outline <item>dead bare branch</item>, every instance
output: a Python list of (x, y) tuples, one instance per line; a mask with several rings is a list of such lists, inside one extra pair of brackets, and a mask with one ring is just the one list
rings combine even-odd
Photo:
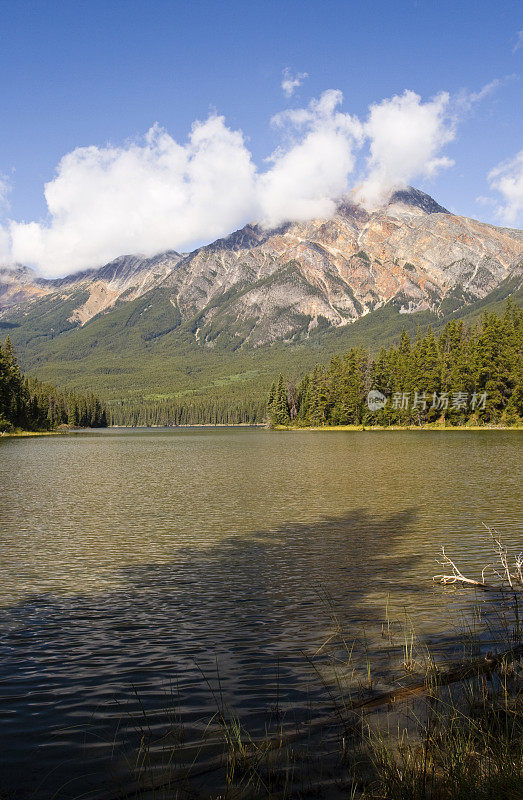
[(467, 578), (459, 569), (455, 563), (445, 552), (445, 548), (442, 546), (443, 561), (437, 561), (442, 567), (450, 566), (452, 570), (452, 574), (445, 574), (445, 573), (434, 576), (433, 580), (445, 585), (449, 584), (462, 583), (477, 586), (483, 589), (491, 590), (495, 590), (498, 588), (486, 583), (484, 579), (484, 573), (487, 568), (482, 571), (482, 581), (478, 581), (474, 579)]
[[(442, 549), (443, 561), (436, 561), (443, 567), (450, 567), (451, 573), (446, 572), (434, 576), (433, 580), (443, 585), (460, 583), (474, 586), (486, 591), (504, 591), (508, 589), (514, 591), (523, 586), (523, 554), (516, 555), (513, 571), (510, 566), (508, 551), (497, 532), (484, 525), (491, 538), (502, 569), (498, 571), (492, 563), (482, 568), (480, 581), (465, 576), (450, 557), (446, 554), (444, 546)], [(490, 571), (501, 580), (499, 585), (488, 583), (485, 579), (486, 571)]]

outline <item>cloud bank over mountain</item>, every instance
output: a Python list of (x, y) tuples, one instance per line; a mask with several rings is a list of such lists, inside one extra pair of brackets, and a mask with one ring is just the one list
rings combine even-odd
[(368, 119), (364, 126), (364, 133), (370, 143), (370, 154), (367, 161), (368, 172), (363, 184), (356, 189), (356, 197), (368, 208), (376, 208), (384, 202), (392, 189), (403, 187), (418, 177), (433, 177), (440, 170), (451, 166), (455, 163), (447, 157), (438, 155), (447, 143), (455, 137), (454, 126), (449, 115), (449, 95), (443, 92), (429, 102), (422, 103), (419, 96), (410, 90), (404, 94), (371, 106)]
[(253, 198), (255, 168), (240, 132), (230, 130), (222, 117), (212, 116), (202, 123), (195, 123), (186, 144), (181, 146), (160, 126), (153, 126), (142, 140), (122, 147), (93, 147), (78, 148), (64, 157), (58, 166), (56, 177), (45, 186), (45, 196), (51, 219), (49, 223), (10, 223), (13, 258), (23, 263), (34, 263), (49, 276), (106, 262), (118, 254), (136, 252), (150, 254), (162, 250), (183, 248), (203, 238), (215, 238), (230, 230), (245, 213), (253, 213), (245, 202)]
[[(162, 128), (155, 124), (142, 139), (119, 146), (81, 147), (64, 156), (58, 165), (55, 177), (44, 186), (49, 219), (42, 221), (22, 222), (7, 220), (0, 229), (0, 261), (32, 264), (47, 276), (57, 276), (102, 264), (123, 253), (153, 254), (167, 249), (185, 250), (225, 235), (252, 219), (269, 227), (288, 221), (333, 216), (337, 200), (348, 192), (370, 210), (381, 205), (393, 190), (404, 187), (422, 177), (431, 177), (454, 163), (442, 151), (454, 137), (459, 119), (458, 104), (444, 91), (426, 102), (412, 90), (371, 105), (366, 120), (341, 111), (342, 92), (329, 89), (307, 106), (283, 111), (273, 117), (272, 122), (282, 141), (261, 169), (255, 164), (241, 131), (229, 128), (224, 117), (212, 113), (205, 122), (195, 121), (185, 144), (178, 143)], [(490, 173), (491, 187), (504, 194), (506, 219), (515, 218), (521, 206), (521, 191), (511, 189), (510, 170), (519, 169), (517, 158), (512, 166), (503, 165)], [(0, 182), (0, 200), (6, 198), (7, 184)]]

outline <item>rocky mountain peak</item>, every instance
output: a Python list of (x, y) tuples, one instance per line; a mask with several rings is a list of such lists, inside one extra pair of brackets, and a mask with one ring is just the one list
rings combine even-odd
[(395, 191), (391, 196), (387, 205), (390, 206), (399, 203), (408, 206), (415, 207), (428, 214), (440, 213), (449, 214), (451, 213), (437, 202), (429, 195), (413, 187), (409, 186), (407, 188)]
[(67, 303), (67, 325), (87, 325), (94, 316), (111, 313), (113, 307), (147, 296), (151, 298), (143, 313), (152, 315), (160, 293), (167, 304), (165, 327), (188, 323), (197, 344), (212, 347), (220, 335), (242, 347), (306, 337), (318, 326), (342, 327), (390, 302), (403, 314), (426, 310), (436, 311), (454, 294), (465, 304), (486, 296), (510, 276), (522, 273), (523, 234), (452, 214), (427, 194), (410, 186), (393, 193), (387, 205), (371, 213), (345, 198), (332, 218), (286, 223), (272, 230), (253, 223), (186, 255), (170, 251), (148, 258), (137, 255), (122, 256), (102, 267), (55, 281), (44, 281), (28, 270), (11, 271), (5, 280), (0, 271), (0, 316), (6, 316), (11, 308), (22, 314), (44, 296), (57, 306)]

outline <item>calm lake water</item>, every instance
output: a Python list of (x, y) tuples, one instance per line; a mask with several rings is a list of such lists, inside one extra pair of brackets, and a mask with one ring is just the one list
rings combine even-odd
[(414, 628), (422, 641), (451, 650), (461, 616), (470, 605), (470, 594), (432, 585), (441, 544), (472, 575), (493, 558), (484, 524), (495, 527), (512, 550), (523, 550), (521, 503), (521, 432), (272, 432), (261, 429), (104, 431), (67, 436), (0, 440), (0, 790), (17, 799), (90, 797), (119, 784), (145, 727), (154, 740), (183, 723), (186, 740), (197, 740), (222, 702), (255, 731), (269, 710), (307, 715), (329, 707), (329, 671), (319, 682), (308, 660), (335, 630), (334, 612), (348, 637), (362, 644), (386, 676), (382, 628), (386, 616)]

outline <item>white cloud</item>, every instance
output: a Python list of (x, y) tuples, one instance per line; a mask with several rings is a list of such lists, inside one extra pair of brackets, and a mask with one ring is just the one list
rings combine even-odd
[(177, 144), (161, 127), (154, 126), (142, 141), (119, 147), (87, 147), (74, 150), (60, 161), (56, 177), (44, 186), (50, 222), (10, 222), (11, 260), (35, 265), (48, 276), (56, 276), (103, 264), (123, 253), (153, 254), (168, 249), (182, 250), (227, 234), (250, 219), (256, 219), (269, 227), (290, 219), (300, 220), (334, 214), (337, 199), (347, 190), (347, 179), (354, 165), (352, 147), (361, 133), (361, 123), (336, 109), (343, 100), (340, 92), (328, 91), (306, 108), (281, 113), (272, 122), (283, 131), (286, 145), (271, 155), (270, 165), (264, 173), (258, 173), (240, 132), (230, 130), (222, 117), (212, 116), (204, 123), (195, 123), (186, 145)]
[(490, 188), (500, 193), (502, 197), (502, 203), (496, 206), (496, 215), (507, 225), (516, 225), (523, 216), (523, 149), (513, 159), (503, 162), (490, 171), (488, 178)]
[(517, 32), (516, 37), (516, 42), (513, 48), (512, 52), (515, 53), (522, 47), (523, 47), (523, 30), (521, 30)]
[(10, 228), (13, 260), (35, 264), (48, 275), (58, 275), (107, 262), (121, 253), (139, 252), (150, 254), (175, 247), (181, 249), (203, 239), (209, 240), (230, 232), (242, 216), (249, 213), (248, 201), (253, 195), (255, 169), (241, 133), (227, 129), (222, 117), (212, 116), (205, 122), (194, 124), (187, 145), (179, 145), (161, 128), (153, 126), (142, 142), (122, 147), (90, 147), (80, 148), (66, 155), (59, 164), (56, 177), (45, 186), (45, 196), (51, 218), (50, 224), (12, 222)]
[(7, 198), (9, 193), (11, 189), (11, 185), (8, 179), (4, 176), (0, 175), (0, 209), (8, 206), (8, 202)]
[(480, 102), (497, 89), (505, 82), (515, 76), (508, 76), (502, 80), (497, 78), (484, 85), (479, 91), (473, 92), (469, 92), (463, 91), (458, 94), (455, 99), (456, 112), (458, 115), (471, 110), (475, 103)]
[(486, 207), (495, 205), (495, 201), (490, 197), (482, 195), (480, 195), (475, 198), (475, 202), (480, 205)]
[(422, 102), (421, 97), (412, 91), (406, 91), (400, 96), (396, 96), (371, 106), (369, 115), (363, 131), (370, 140), (370, 155), (367, 162), (368, 170), (366, 178), (355, 192), (357, 199), (369, 208), (375, 208), (383, 202), (393, 189), (404, 187), (417, 178), (435, 176), (441, 169), (451, 166), (455, 162), (439, 154), (442, 148), (454, 138), (454, 125), (448, 113), (450, 96), (443, 92), (428, 102)]
[[(155, 124), (143, 139), (116, 146), (78, 148), (65, 156), (58, 165), (55, 177), (44, 186), (49, 217), (44, 221), (23, 222), (13, 221), (0, 226), (0, 259), (30, 264), (51, 277), (101, 265), (124, 253), (154, 254), (168, 249), (185, 250), (227, 234), (253, 219), (269, 227), (286, 221), (332, 216), (337, 201), (354, 186), (357, 157), (367, 160), (359, 184), (354, 191), (355, 197), (372, 209), (389, 198), (390, 192), (426, 176), (430, 177), (454, 163), (442, 153), (445, 145), (452, 140), (459, 117), (457, 99), (443, 93), (425, 102), (411, 90), (371, 106), (365, 123), (341, 110), (342, 92), (330, 89), (304, 107), (284, 110), (271, 120), (282, 141), (260, 171), (254, 163), (241, 132), (230, 129), (222, 116), (212, 115), (204, 122), (195, 122), (186, 143), (177, 143), (167, 132)], [(473, 103), (490, 91), (489, 84), (473, 96)], [(7, 184), (0, 183), (0, 195), (5, 197)]]
[(12, 257), (10, 243), (10, 239), (8, 231), (5, 227), (0, 224), (0, 266), (9, 264), (12, 260)]
[(308, 73), (304, 72), (293, 74), (288, 66), (283, 70), (281, 87), (286, 97), (289, 98), (294, 94), (295, 89), (301, 85), (304, 79), (308, 78)]
[(472, 103), (478, 102), (482, 100), (502, 85), (502, 81), (496, 78), (491, 81), (483, 86), (479, 91), (470, 93), (469, 96), (469, 101)]
[(353, 148), (361, 141), (362, 133), (361, 125), (358, 120), (337, 110), (343, 99), (341, 92), (330, 90), (323, 93), (319, 100), (313, 100), (307, 108), (282, 112), (273, 118), (273, 125), (284, 129), (289, 143), (287, 149), (276, 151), (271, 158), (272, 166), (267, 172), (259, 177), (257, 190), (261, 222), (269, 227), (289, 219), (304, 220), (320, 216), (329, 217), (334, 213), (337, 200), (348, 190), (348, 177), (354, 168)]
[(476, 104), (482, 101), (494, 92), (513, 80), (517, 80), (519, 76), (515, 73), (505, 75), (502, 79), (496, 78), (484, 85), (480, 90), (471, 92), (464, 90), (457, 93), (450, 101), (451, 115), (456, 122), (460, 120), (466, 113), (471, 112)]

